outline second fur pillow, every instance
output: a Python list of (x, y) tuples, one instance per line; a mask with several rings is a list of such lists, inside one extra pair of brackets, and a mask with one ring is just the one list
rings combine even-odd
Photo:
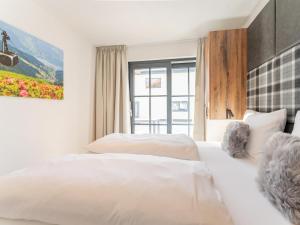
[(260, 163), (257, 180), (260, 190), (279, 211), (295, 225), (300, 225), (300, 163), (299, 165), (300, 157), (300, 138), (286, 133), (279, 132), (273, 135), (268, 141), (265, 147), (264, 155)]
[(246, 149), (246, 145), (250, 134), (250, 130), (249, 125), (243, 122), (235, 121), (229, 124), (226, 129), (223, 140), (222, 144), (222, 148), (223, 150), (228, 152), (232, 157), (237, 158), (244, 158), (248, 156), (248, 153)]

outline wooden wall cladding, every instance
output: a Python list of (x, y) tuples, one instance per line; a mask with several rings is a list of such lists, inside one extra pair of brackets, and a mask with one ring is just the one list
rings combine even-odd
[(277, 0), (276, 3), (276, 53), (277, 55), (299, 43), (300, 43), (300, 0)]
[(226, 108), (231, 109), (234, 115), (233, 119), (242, 119), (244, 113), (246, 109), (246, 98), (247, 66), (247, 33), (246, 29), (239, 29), (237, 30), (231, 30), (211, 32), (209, 35), (209, 119), (226, 119)]
[[(248, 72), (256, 68), (269, 60), (275, 56), (276, 52), (276, 44), (275, 40), (276, 31), (275, 18), (276, 4), (275, 0), (270, 0), (269, 2), (255, 19), (249, 27), (248, 30)], [(286, 0), (277, 0), (283, 4), (285, 4)], [(300, 1), (298, 0), (294, 0), (296, 1)]]

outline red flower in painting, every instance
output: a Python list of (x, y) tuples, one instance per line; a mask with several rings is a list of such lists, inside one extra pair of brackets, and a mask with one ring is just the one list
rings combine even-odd
[(24, 81), (19, 81), (19, 88), (22, 90), (26, 90), (27, 89)]
[(57, 99), (57, 97), (55, 93), (51, 93), (50, 96), (52, 99)]
[(13, 84), (14, 80), (13, 78), (7, 78), (6, 82), (7, 80), (7, 84)]
[(30, 78), (32, 77), (27, 78), (19, 74), (7, 72), (0, 71), (0, 95), (9, 96), (29, 97), (36, 98), (59, 99), (63, 99), (63, 87), (47, 82), (37, 78)]
[(27, 97), (28, 96), (28, 92), (25, 90), (21, 90), (19, 94), (21, 97)]

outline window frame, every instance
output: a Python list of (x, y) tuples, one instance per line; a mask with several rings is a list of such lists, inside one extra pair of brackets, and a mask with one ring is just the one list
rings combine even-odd
[[(151, 98), (156, 97), (167, 97), (167, 124), (158, 124), (163, 126), (167, 126), (167, 132), (168, 134), (172, 133), (172, 125), (181, 125), (188, 126), (188, 133), (190, 136), (190, 126), (193, 126), (193, 124), (189, 122), (190, 120), (190, 98), (196, 96), (190, 94), (190, 67), (194, 67), (196, 70), (196, 60), (195, 56), (190, 58), (171, 59), (161, 60), (138, 61), (128, 62), (129, 74), (130, 107), (130, 113), (131, 133), (135, 133), (135, 125), (149, 125), (149, 133), (153, 133), (152, 132), (151, 126), (156, 125), (151, 123)], [(172, 95), (172, 68), (188, 68), (188, 95)], [(172, 116), (172, 97), (184, 97), (188, 98), (188, 123), (186, 124), (179, 124), (173, 123)], [(167, 84), (166, 91), (167, 89), (166, 95), (151, 95), (151, 68), (166, 68)], [(134, 71), (137, 69), (149, 69), (149, 82), (150, 86), (149, 91), (149, 95), (135, 95), (134, 90), (135, 90), (134, 77)], [(134, 97), (148, 97), (149, 101), (149, 123), (145, 124), (141, 123), (135, 123), (134, 119), (135, 117), (135, 104)]]

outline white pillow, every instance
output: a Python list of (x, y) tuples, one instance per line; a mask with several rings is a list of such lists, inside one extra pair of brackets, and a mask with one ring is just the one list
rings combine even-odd
[(294, 129), (293, 127), (292, 135), (300, 137), (300, 111), (298, 111), (295, 118)]
[(245, 114), (244, 112), (243, 121), (245, 122), (248, 117), (255, 114), (263, 114), (263, 113), (252, 110), (246, 110)]
[(269, 113), (255, 113), (246, 117), (245, 121), (250, 127), (250, 134), (247, 145), (247, 150), (250, 156), (254, 162), (258, 162), (261, 157), (263, 152), (264, 146), (268, 139), (275, 133), (280, 131), (284, 131), (286, 123), (287, 116), (287, 112), (286, 108), (281, 110)]
[(116, 134), (111, 134), (97, 140), (86, 147), (90, 152), (97, 153), (120, 153), (137, 154), (152, 155), (163, 156), (181, 159), (192, 160), (199, 160), (199, 156), (196, 143), (189, 137), (185, 135), (181, 134), (167, 135), (143, 134), (124, 134), (114, 133)]

